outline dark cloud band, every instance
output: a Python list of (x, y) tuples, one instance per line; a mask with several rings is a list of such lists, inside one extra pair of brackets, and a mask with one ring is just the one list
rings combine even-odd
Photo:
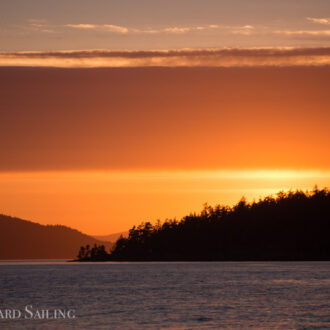
[(261, 48), (245, 49), (237, 48), (215, 49), (193, 49), (171, 50), (143, 51), (120, 51), (98, 50), (72, 51), (26, 52), (4, 52), (0, 53), (0, 65), (5, 66), (44, 66), (67, 67), (124, 67), (157, 66), (173, 67), (180, 66), (217, 66), (221, 67), (244, 66), (259, 66), (330, 65), (330, 47), (323, 48)]

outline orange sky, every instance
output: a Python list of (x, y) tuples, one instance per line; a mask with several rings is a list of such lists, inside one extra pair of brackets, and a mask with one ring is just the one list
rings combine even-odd
[(330, 0), (267, 1), (263, 0), (194, 0), (164, 1), (146, 0), (97, 1), (83, 0), (11, 0), (0, 2), (0, 212), (48, 224), (64, 224), (91, 234), (104, 235), (126, 230), (142, 221), (179, 217), (201, 209), (203, 202), (233, 204), (244, 195), (250, 200), (285, 189), (312, 189), (314, 185), (330, 186), (330, 96)]
[(119, 172), (112, 171), (104, 172), (96, 171), (82, 172), (78, 171), (70, 172), (43, 172), (5, 173), (0, 174), (0, 205), (2, 212), (36, 221), (45, 224), (65, 224), (90, 234), (103, 235), (127, 230), (135, 224), (148, 220), (154, 222), (158, 219), (179, 218), (192, 212), (199, 212), (205, 202), (214, 205), (218, 204), (231, 205), (236, 202), (244, 195), (249, 201), (283, 190), (294, 189), (298, 187), (302, 189), (311, 189), (316, 182), (320, 187), (330, 186), (330, 171), (256, 170), (233, 171), (221, 170), (219, 171), (142, 171)]
[(0, 68), (1, 115), (0, 120), (0, 171), (72, 170), (187, 169), (242, 169), (249, 168), (330, 169), (329, 143), (330, 103), (329, 93), (330, 77), (330, 66), (312, 67), (193, 68), (130, 68), (84, 69)]
[(107, 234), (126, 230), (144, 220), (164, 219), (168, 217), (180, 217), (190, 212), (199, 211), (204, 202), (234, 204), (244, 195), (250, 200), (283, 189), (311, 189), (315, 183), (321, 187), (330, 185), (330, 159), (329, 146), (330, 100), (329, 96), (330, 68), (326, 66), (270, 66), (243, 67), (158, 67), (72, 69), (0, 67), (0, 211), (4, 213), (44, 223), (65, 224), (91, 234)]

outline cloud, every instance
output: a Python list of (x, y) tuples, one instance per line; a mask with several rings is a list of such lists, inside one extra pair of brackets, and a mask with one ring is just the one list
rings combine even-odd
[(193, 49), (171, 50), (139, 51), (121, 51), (99, 50), (73, 51), (35, 52), (0, 52), (0, 65), (5, 66), (40, 66), (63, 67), (148, 67), (152, 66), (175, 67), (185, 66), (190, 67), (198, 66), (219, 67), (269, 66), (298, 66), (321, 65), (330, 65), (330, 47), (325, 47), (321, 48), (258, 48), (248, 49), (236, 48), (214, 49)]
[(244, 26), (235, 28), (231, 30), (232, 35), (233, 34), (246, 35), (246, 36), (250, 35), (254, 33), (254, 29), (256, 29), (252, 26), (250, 25), (246, 25)]
[(314, 41), (319, 40), (326, 41), (330, 41), (330, 30), (276, 30), (278, 31), (273, 31), (272, 34), (278, 35), (299, 40), (310, 40)]
[[(166, 32), (175, 33), (183, 33), (188, 32), (192, 30), (192, 28), (186, 27), (168, 27), (170, 28), (166, 28), (162, 31)], [(199, 29), (203, 29), (203, 27), (199, 27)]]
[(38, 28), (46, 26), (44, 24), (36, 23), (30, 23), (30, 26)]
[(220, 30), (224, 33), (247, 35), (254, 33), (255, 26), (249, 25), (235, 26), (214, 24), (202, 25), (180, 26), (170, 26), (159, 28), (138, 28), (122, 26), (111, 24), (100, 24), (82, 23), (76, 24), (54, 25), (47, 24), (45, 20), (36, 20), (29, 20), (29, 28), (31, 28), (43, 32), (64, 32), (63, 28), (66, 29), (83, 30), (87, 31), (104, 32), (124, 34), (182, 34), (196, 32), (194, 33), (203, 32), (212, 32)]
[(107, 29), (112, 32), (116, 32), (125, 34), (126, 33), (129, 31), (128, 28), (120, 26), (105, 24), (107, 25), (103, 25), (104, 28)]
[(308, 20), (314, 23), (329, 25), (330, 23), (330, 18), (317, 18), (307, 17), (307, 21)]
[(114, 25), (108, 24), (101, 25), (91, 24), (66, 24), (65, 27), (67, 27), (75, 29), (94, 30), (106, 30), (112, 32), (125, 34), (126, 33), (129, 31), (128, 28), (121, 26)]
[(41, 29), (40, 31), (44, 33), (56, 33), (56, 31), (51, 29)]
[(157, 33), (161, 32), (161, 31), (153, 29), (144, 30), (133, 28), (129, 28), (122, 26), (110, 24), (104, 24), (100, 25), (94, 24), (66, 24), (65, 27), (70, 28), (77, 29), (90, 30), (94, 30), (110, 32), (125, 34), (128, 33)]
[(208, 25), (202, 26), (172, 26), (156, 29), (152, 28), (148, 29), (128, 28), (129, 27), (120, 26), (109, 24), (95, 25), (97, 24), (65, 24), (64, 27), (76, 29), (93, 30), (106, 31), (110, 32), (114, 32), (126, 34), (126, 33), (141, 34), (156, 34), (166, 33), (181, 34), (196, 31), (196, 32), (201, 31), (220, 29), (241, 28), (245, 29), (246, 28), (254, 28), (248, 25), (242, 27), (238, 27), (222, 26), (215, 24)]
[(29, 29), (36, 30), (40, 32), (47, 33), (55, 33), (56, 31), (49, 25), (45, 19), (28, 19)]
[(200, 26), (180, 27), (168, 27), (157, 31), (160, 33), (164, 32), (169, 33), (185, 33), (195, 31), (209, 31), (219, 29), (224, 29), (233, 28), (231, 27), (218, 25), (216, 24), (213, 24), (209, 25)]
[(99, 27), (99, 26), (92, 24), (67, 24), (64, 26), (76, 29), (95, 29)]
[(166, 33), (186, 33), (190, 32), (207, 31), (221, 30), (229, 33), (247, 35), (252, 34), (252, 32), (255, 28), (254, 27), (250, 25), (238, 26), (228, 26), (222, 25), (212, 24), (210, 25), (199, 26), (181, 27), (170, 27), (162, 29), (157, 31), (159, 33), (165, 32)]
[(241, 28), (245, 29), (254, 29), (254, 26), (248, 25), (246, 25)]
[(287, 35), (292, 36), (330, 36), (330, 30), (277, 30), (279, 31), (274, 31), (274, 33)]

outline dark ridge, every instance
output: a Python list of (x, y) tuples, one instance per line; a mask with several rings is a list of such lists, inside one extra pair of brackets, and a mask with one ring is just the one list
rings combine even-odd
[(128, 231), (124, 231), (126, 232), (112, 233), (114, 234), (104, 235), (91, 235), (96, 239), (102, 241), (108, 241), (113, 242), (117, 241), (120, 236), (124, 237), (128, 237)]
[(0, 259), (71, 259), (76, 257), (76, 250), (78, 245), (95, 244), (102, 244), (109, 248), (113, 245), (109, 242), (103, 242), (92, 237), (82, 233), (77, 230), (61, 225), (44, 225), (21, 219), (0, 214)]

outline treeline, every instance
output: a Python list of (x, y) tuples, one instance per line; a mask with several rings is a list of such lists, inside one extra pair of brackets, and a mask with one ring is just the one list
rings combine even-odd
[(148, 221), (130, 230), (128, 238), (119, 238), (110, 253), (97, 246), (83, 257), (78, 256), (78, 260), (85, 261), (113, 260), (118, 261), (162, 261), (171, 260), (176, 261), (249, 260), (330, 260), (330, 193), (327, 188), (320, 190), (316, 186), (312, 192), (297, 191), (281, 192), (274, 197), (269, 196), (256, 202), (247, 203), (243, 197), (235, 206), (231, 207), (218, 205), (214, 207), (205, 205), (201, 213), (185, 216), (181, 221), (169, 220), (153, 225)]
[(77, 257), (79, 261), (101, 261), (105, 260), (109, 258), (109, 253), (107, 253), (104, 245), (99, 246), (95, 244), (94, 245), (91, 249), (90, 245), (82, 246), (81, 247), (78, 253)]

